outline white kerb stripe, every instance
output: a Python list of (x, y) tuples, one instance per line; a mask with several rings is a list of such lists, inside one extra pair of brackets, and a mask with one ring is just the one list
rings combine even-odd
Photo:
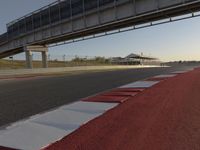
[(136, 81), (138, 82), (134, 82), (120, 87), (118, 88), (147, 88), (152, 86), (160, 82), (158, 81)]
[(55, 110), (42, 114), (37, 115), (27, 120), (18, 122), (13, 124), (0, 132), (0, 145), (11, 148), (26, 150), (31, 150), (40, 149), (47, 146), (52, 143), (56, 142), (57, 140), (61, 139), (71, 133), (77, 129), (82, 125), (95, 118), (99, 116), (108, 110), (118, 105), (118, 103), (112, 103), (88, 102), (84, 102), (80, 101), (67, 105), (63, 106)]
[(30, 120), (33, 122), (46, 125), (51, 126), (65, 130), (74, 130), (78, 128), (82, 125), (95, 118), (102, 114), (101, 113), (97, 113), (93, 114), (80, 112), (76, 111), (66, 110), (59, 109), (45, 114), (44, 114), (38, 118)]
[(63, 130), (49, 126), (33, 123), (27, 122), (26, 123), (19, 125), (21, 126), (16, 126), (12, 128), (0, 135), (0, 145), (3, 146), (7, 147), (12, 148), (23, 150), (34, 150), (38, 149), (38, 150), (45, 146), (51, 144), (49, 143), (55, 142), (62, 137), (72, 132), (71, 130)]
[(98, 113), (103, 113), (110, 109), (111, 109), (117, 106), (119, 104), (117, 103), (111, 103), (95, 102), (89, 102), (79, 101), (74, 103), (61, 107), (61, 109), (66, 110), (70, 110), (82, 112), (89, 113), (93, 113), (91, 114)]
[(165, 75), (159, 75), (153, 77), (155, 78), (167, 78), (176, 76), (176, 74), (167, 74)]

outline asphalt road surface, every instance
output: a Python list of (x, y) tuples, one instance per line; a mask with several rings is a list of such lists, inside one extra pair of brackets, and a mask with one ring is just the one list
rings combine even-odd
[(129, 83), (135, 81), (140, 80), (151, 77), (156, 75), (169, 73), (175, 71), (187, 69), (193, 66), (182, 66), (169, 67), (165, 68), (153, 68), (135, 69), (119, 70), (111, 71), (91, 72), (76, 74), (70, 74), (48, 77), (20, 79), (8, 80), (0, 80), (0, 126), (4, 126), (8, 124), (31, 116), (36, 114), (41, 113), (72, 102), (91, 95)]

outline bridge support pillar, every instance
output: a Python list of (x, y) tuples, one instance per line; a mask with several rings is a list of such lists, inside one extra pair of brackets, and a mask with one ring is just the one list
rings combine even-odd
[(47, 68), (48, 67), (48, 63), (47, 56), (48, 48), (47, 46), (37, 45), (30, 45), (32, 46), (28, 46), (24, 47), (24, 50), (26, 54), (26, 58), (27, 68), (33, 69), (31, 68), (33, 68), (32, 61), (33, 57), (32, 59), (32, 52), (41, 52), (42, 56), (42, 66), (43, 68)]
[(30, 51), (25, 51), (26, 58), (26, 62), (27, 68), (32, 69), (33, 68), (32, 61), (32, 52)]
[(48, 63), (47, 56), (48, 58), (47, 54), (47, 51), (42, 51), (42, 64), (43, 68), (48, 68)]

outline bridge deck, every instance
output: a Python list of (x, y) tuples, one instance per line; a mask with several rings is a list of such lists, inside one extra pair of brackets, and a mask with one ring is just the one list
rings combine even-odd
[[(132, 26), (137, 25), (168, 18), (186, 14), (193, 12), (199, 11), (200, 7), (200, 0), (183, 0), (185, 1), (177, 0), (173, 1), (169, 0), (153, 0), (155, 1), (149, 0), (140, 1), (138, 0), (120, 0), (114, 1), (109, 0), (107, 1), (103, 1), (103, 3), (96, 8), (96, 3), (90, 5), (95, 7), (93, 8), (88, 5), (88, 9), (83, 9), (84, 6), (87, 7), (87, 3), (80, 3), (83, 5), (74, 5), (74, 9), (73, 11), (72, 3), (70, 4), (71, 12), (70, 18), (66, 14), (66, 18), (62, 18), (62, 13), (61, 9), (63, 5), (68, 6), (67, 1), (61, 1), (62, 3), (58, 5), (59, 7), (57, 8), (57, 5), (49, 7), (36, 13), (34, 13), (30, 16), (26, 16), (11, 24), (7, 28), (12, 28), (12, 30), (18, 34), (11, 34), (10, 29), (7, 34), (3, 34), (0, 41), (4, 41), (0, 46), (0, 58), (11, 55), (13, 53), (22, 52), (23, 45), (30, 45), (34, 44), (39, 45), (48, 45), (54, 43), (65, 41), (101, 33)], [(49, 10), (49, 16), (47, 21), (41, 19), (46, 12), (46, 10)], [(29, 21), (32, 16), (32, 26), (30, 30), (28, 30), (28, 19)], [(60, 10), (55, 13), (51, 13), (51, 9), (53, 11), (55, 6), (56, 8)], [(38, 25), (38, 20), (33, 18), (39, 14), (39, 25)], [(22, 27), (16, 30), (11, 26), (15, 26)], [(49, 22), (49, 20), (53, 20), (53, 16), (55, 22)], [(59, 20), (55, 19), (56, 17), (60, 18)], [(21, 21), (23, 25), (20, 26)], [(72, 13), (74, 11), (77, 13)], [(75, 2), (79, 2), (79, 0)], [(78, 9), (77, 11), (74, 10)]]

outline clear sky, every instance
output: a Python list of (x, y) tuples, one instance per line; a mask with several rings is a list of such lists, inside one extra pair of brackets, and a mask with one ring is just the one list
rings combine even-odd
[[(200, 17), (195, 18), (172, 23), (136, 30), (118, 34), (99, 38), (80, 42), (70, 44), (56, 47), (50, 49), (49, 53), (52, 55), (64, 55), (62, 54), (70, 55), (93, 56), (121, 56), (123, 57), (131, 53), (139, 53), (143, 52), (144, 54), (153, 56), (159, 58), (163, 61), (184, 60), (200, 60)], [(56, 0), (0, 0), (0, 33), (6, 32), (6, 23), (18, 18), (37, 9), (50, 3)], [(19, 56), (24, 57), (24, 53)]]

